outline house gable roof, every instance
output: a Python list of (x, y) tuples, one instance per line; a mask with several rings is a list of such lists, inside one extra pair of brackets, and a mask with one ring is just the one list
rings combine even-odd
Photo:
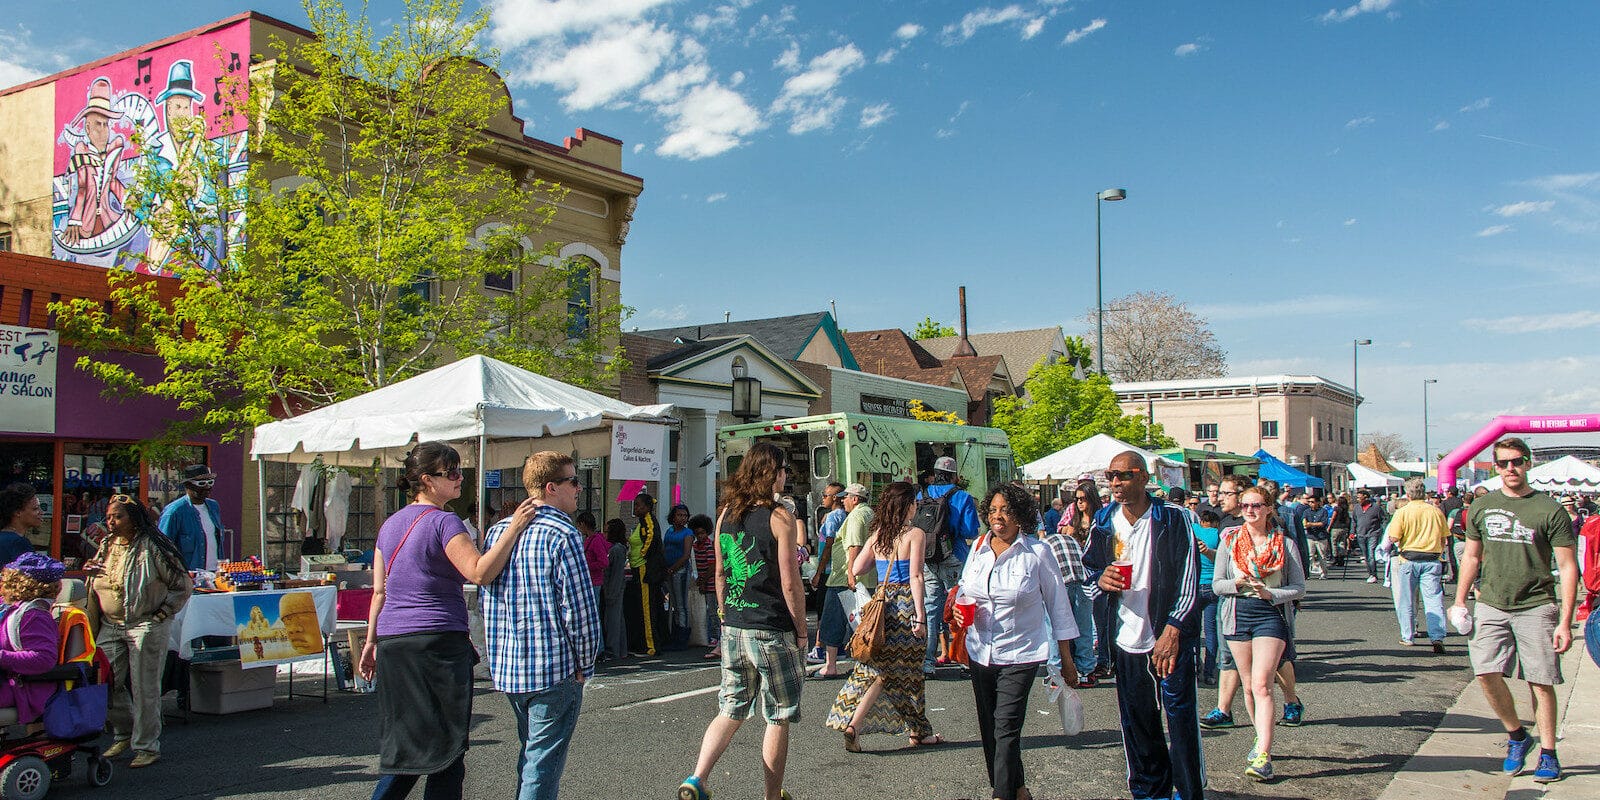
[(842, 366), (849, 369), (858, 369), (857, 361), (829, 312), (816, 312), (800, 315), (635, 331), (637, 335), (658, 339), (682, 341), (686, 343), (720, 337), (748, 335), (758, 341), (768, 350), (784, 359), (797, 360), (819, 333), (827, 337), (839, 355)]
[[(760, 367), (752, 367), (751, 376), (767, 375), (761, 391), (768, 393), (784, 393), (812, 399), (821, 396), (821, 387), (789, 364), (787, 360), (769, 349), (752, 335), (720, 337), (692, 342), (672, 351), (648, 360), (646, 371), (652, 380), (715, 386), (730, 386), (731, 375), (720, 370), (715, 375), (707, 374), (704, 368), (708, 363), (738, 355), (759, 363)], [(771, 380), (775, 377), (787, 382), (787, 386), (774, 385)]]
[[(979, 356), (998, 355), (1004, 357), (1009, 369), (1013, 370), (1015, 379), (1025, 381), (1027, 373), (1034, 367), (1054, 354), (1065, 356), (1064, 336), (1059, 326), (1043, 328), (975, 334), (969, 334), (968, 338)], [(939, 359), (951, 358), (961, 340), (958, 335), (921, 340), (917, 343)]]

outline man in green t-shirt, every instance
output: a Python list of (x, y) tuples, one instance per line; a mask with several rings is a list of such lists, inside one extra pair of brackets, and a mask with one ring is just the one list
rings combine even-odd
[[(1471, 504), (1453, 618), (1465, 613), (1467, 595), (1475, 580), (1479, 581), (1475, 631), (1470, 647), (1472, 667), (1490, 706), (1508, 732), (1507, 756), (1502, 765), (1506, 775), (1520, 774), (1531, 744), (1504, 678), (1512, 675), (1513, 663), (1533, 692), (1536, 724), (1541, 748), (1534, 780), (1543, 783), (1559, 780), (1561, 774), (1556, 752), (1556, 698), (1554, 686), (1562, 682), (1559, 658), (1570, 646), (1577, 582), (1576, 544), (1567, 515), (1553, 498), (1528, 486), (1527, 475), (1532, 453), (1524, 441), (1510, 436), (1493, 444), (1493, 458), (1503, 488), (1478, 498)], [(1559, 569), (1559, 590), (1551, 571), (1552, 559)]]

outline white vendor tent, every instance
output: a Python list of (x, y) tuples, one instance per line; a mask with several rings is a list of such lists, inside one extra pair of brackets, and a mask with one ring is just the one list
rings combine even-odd
[(1347, 470), (1352, 477), (1351, 487), (1358, 488), (1377, 489), (1398, 488), (1404, 486), (1404, 480), (1398, 477), (1372, 469), (1361, 464), (1352, 462), (1347, 465)]
[[(399, 466), (414, 442), (436, 440), (475, 445), (462, 448), (463, 466), (482, 466), (478, 471), (478, 497), (484, 497), (484, 469), (519, 468), (529, 453), (549, 449), (590, 457), (610, 454), (610, 427), (616, 420), (669, 426), (678, 423), (668, 415), (671, 405), (635, 406), (477, 354), (386, 387), (287, 419), (256, 426), (251, 452), (254, 459), (306, 463), (320, 459), (327, 465), (369, 467), (377, 460), (382, 466)], [(258, 470), (261, 497), (263, 550), (266, 528), (264, 470)], [(485, 522), (480, 502), (479, 531)], [(555, 437), (556, 441), (534, 442)]]
[[(1534, 489), (1550, 492), (1592, 492), (1600, 489), (1600, 469), (1570, 455), (1531, 468), (1527, 476), (1529, 484)], [(1503, 484), (1498, 475), (1475, 486), (1482, 486), (1491, 491), (1499, 490)]]
[(1050, 479), (1059, 481), (1074, 480), (1087, 473), (1097, 475), (1108, 468), (1112, 458), (1123, 452), (1131, 450), (1138, 453), (1161, 483), (1170, 486), (1183, 485), (1184, 465), (1147, 450), (1123, 442), (1105, 434), (1098, 434), (1083, 441), (1024, 465), (1022, 469), (1024, 477), (1030, 480)]

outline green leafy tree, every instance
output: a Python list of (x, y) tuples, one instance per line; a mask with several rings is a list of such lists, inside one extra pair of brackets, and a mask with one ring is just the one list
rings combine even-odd
[[(562, 190), (487, 159), (487, 125), (510, 103), (484, 49), (486, 11), (464, 14), (459, 0), (409, 0), (403, 20), (381, 37), (362, 13), (352, 18), (339, 0), (304, 0), (313, 38), (272, 42), (275, 56), (227, 85), (227, 113), (248, 115), (251, 158), (245, 179), (228, 178), (225, 153), (208, 152), (180, 171), (139, 165), (140, 196), (131, 199), (158, 239), (173, 245), (159, 266), (176, 273), (181, 285), (174, 298), (148, 277), (110, 270), (111, 304), (77, 301), (53, 306), (66, 338), (93, 352), (143, 350), (164, 359), (160, 379), (146, 381), (115, 357), (86, 356), (77, 363), (116, 391), (174, 399), (193, 419), (174, 424), (168, 438), (206, 431), (234, 438), (257, 424), (382, 387), (468, 353), (481, 353), (581, 386), (599, 388), (626, 366), (618, 340), (625, 309), (617, 296), (590, 296), (592, 262), (559, 262), (555, 242), (541, 249), (526, 247), (552, 218)], [(517, 273), (511, 292), (485, 292), (485, 277)], [(213, 234), (245, 221), (248, 249)], [(196, 187), (216, 187), (214, 202), (173, 202), (197, 195)], [(487, 221), (498, 225), (487, 237), (472, 237)], [(297, 186), (274, 188), (274, 180), (288, 177)]]
[(911, 339), (920, 340), (957, 335), (957, 331), (952, 327), (934, 320), (929, 316), (916, 325), (911, 335)]
[(1098, 434), (1104, 433), (1138, 446), (1171, 447), (1177, 443), (1158, 425), (1149, 425), (1145, 418), (1124, 414), (1106, 377), (1087, 371), (1091, 358), (1088, 345), (1079, 337), (1068, 337), (1068, 358), (1053, 363), (1036, 365), (1027, 377), (1028, 398), (1002, 397), (994, 401), (993, 426), (1005, 431), (1019, 463), (1027, 463)]

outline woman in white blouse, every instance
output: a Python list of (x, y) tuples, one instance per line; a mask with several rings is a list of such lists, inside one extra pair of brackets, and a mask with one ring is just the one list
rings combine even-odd
[(1040, 665), (1047, 660), (1051, 646), (1060, 652), (1065, 685), (1072, 686), (1078, 680), (1069, 649), (1078, 632), (1058, 564), (1046, 544), (1023, 534), (1023, 520), (1032, 526), (1036, 517), (1036, 502), (1031, 493), (1019, 486), (1007, 484), (991, 488), (982, 510), (990, 531), (971, 552), (962, 575), (959, 592), (977, 605), (966, 639), (979, 725), (994, 800), (1032, 800), (1024, 780), (1021, 756), (1021, 730), (1027, 714), (1027, 698)]

